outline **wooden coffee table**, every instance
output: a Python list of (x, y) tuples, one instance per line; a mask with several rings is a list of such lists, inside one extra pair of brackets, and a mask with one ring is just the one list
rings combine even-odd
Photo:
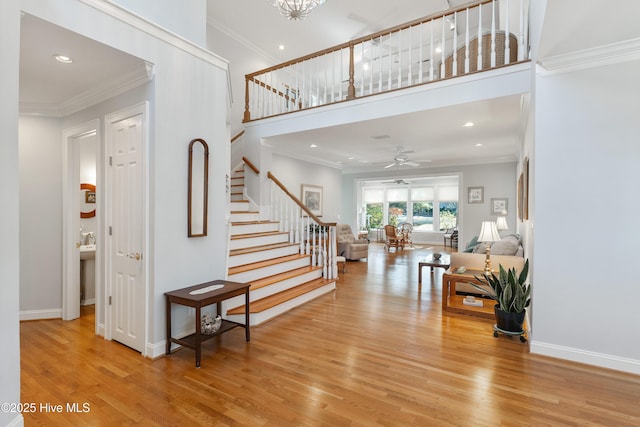
[(442, 254), (440, 260), (435, 260), (432, 255), (427, 256), (427, 258), (423, 260), (419, 261), (419, 266), (418, 264), (419, 272), (419, 278), (418, 282), (421, 283), (422, 281), (422, 268), (426, 266), (430, 266), (430, 271), (433, 272), (435, 267), (440, 267), (446, 270), (450, 267), (450, 256), (448, 255)]

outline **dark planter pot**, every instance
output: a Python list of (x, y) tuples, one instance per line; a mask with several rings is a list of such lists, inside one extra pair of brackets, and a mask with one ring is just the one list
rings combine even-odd
[(525, 313), (524, 311), (519, 313), (510, 312), (506, 312), (499, 309), (499, 305), (495, 304), (494, 309), (497, 329), (498, 328), (505, 331), (511, 332), (518, 333), (522, 332), (522, 326), (524, 321)]

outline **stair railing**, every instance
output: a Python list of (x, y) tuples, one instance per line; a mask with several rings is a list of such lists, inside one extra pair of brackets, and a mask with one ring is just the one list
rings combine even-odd
[(336, 230), (336, 223), (323, 222), (303, 204), (301, 200), (290, 192), (271, 172), (267, 172), (267, 176), (270, 181), (270, 219), (280, 223), (280, 231), (289, 233), (289, 243), (295, 243), (299, 245), (301, 254), (309, 255), (311, 265), (321, 267), (323, 272), (323, 276), (327, 279), (335, 279), (337, 275), (336, 255), (337, 251)]
[(345, 101), (423, 84), (448, 78), (491, 69), (529, 60), (529, 0), (480, 0), (453, 9), (421, 18), (265, 69), (245, 75), (245, 103), (244, 122)]

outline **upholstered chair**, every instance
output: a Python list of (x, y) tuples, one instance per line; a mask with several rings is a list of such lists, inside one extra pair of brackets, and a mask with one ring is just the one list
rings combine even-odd
[(364, 258), (368, 258), (368, 241), (365, 239), (356, 239), (349, 224), (337, 224), (336, 228), (338, 248), (338, 256), (343, 256), (348, 260), (358, 260)]

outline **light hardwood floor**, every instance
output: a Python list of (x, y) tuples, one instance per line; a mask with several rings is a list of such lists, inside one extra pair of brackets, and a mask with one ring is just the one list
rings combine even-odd
[[(251, 343), (244, 342), (244, 330), (238, 328), (204, 344), (202, 368), (194, 368), (194, 351), (184, 349), (152, 362), (131, 349), (94, 335), (94, 315), (89, 311), (75, 321), (52, 320), (24, 322), (21, 326), (21, 352), (22, 402), (63, 404), (63, 413), (25, 413), (25, 425), (96, 426), (128, 425), (315, 426), (528, 426), (640, 426), (640, 377), (551, 359), (528, 354), (527, 344), (504, 336), (493, 338), (491, 321), (460, 315), (441, 314), (441, 268), (431, 275), (425, 267), (422, 287), (417, 284), (417, 262), (431, 251), (428, 247), (388, 253), (379, 245), (371, 244), (369, 262), (349, 262), (338, 283), (337, 290), (251, 330)], [(76, 402), (90, 412), (67, 413), (66, 404)]]

